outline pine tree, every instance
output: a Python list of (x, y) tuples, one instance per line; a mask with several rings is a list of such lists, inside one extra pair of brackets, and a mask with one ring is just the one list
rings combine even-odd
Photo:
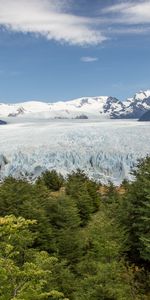
[(147, 264), (150, 260), (150, 158), (146, 158), (145, 160), (141, 160), (138, 165), (137, 169), (134, 171), (135, 181), (128, 186), (127, 192), (123, 198), (122, 205), (122, 221), (126, 228), (128, 232), (128, 244), (130, 248), (129, 252), (129, 256), (132, 261), (140, 264), (142, 263)]
[(51, 170), (53, 171), (48, 171), (44, 172), (38, 180), (37, 182), (41, 183), (40, 182), (42, 181), (49, 190), (55, 191), (59, 191), (62, 186), (63, 186), (64, 180), (62, 175), (57, 173), (55, 170)]

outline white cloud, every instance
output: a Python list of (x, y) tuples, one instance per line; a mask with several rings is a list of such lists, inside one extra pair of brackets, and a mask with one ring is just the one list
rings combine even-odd
[(95, 45), (102, 42), (107, 39), (101, 32), (95, 29), (95, 20), (91, 18), (84, 17), (75, 15), (70, 13), (71, 7), (71, 0), (0, 0), (0, 25), (3, 26), (9, 30), (14, 31), (26, 33), (33, 33), (41, 35), (45, 37), (49, 40), (55, 40), (59, 42), (66, 42), (72, 45)]
[(118, 18), (114, 19), (115, 22), (129, 24), (146, 24), (150, 23), (150, 0), (146, 0), (144, 1), (140, 1), (132, 2), (134, 1), (122, 2), (122, 3), (110, 6), (103, 9), (103, 13), (116, 13), (119, 15)]
[(81, 56), (81, 61), (84, 62), (89, 63), (93, 62), (98, 61), (98, 57), (86, 56), (82, 57)]
[(126, 34), (133, 35), (146, 35), (150, 33), (150, 27), (148, 26), (141, 26), (143, 27), (136, 26), (136, 28), (134, 27), (128, 26), (124, 26), (122, 27), (112, 27), (108, 28), (107, 33), (108, 34), (113, 35), (111, 34), (116, 35), (128, 35)]
[(132, 6), (133, 2), (132, 4), (129, 2), (125, 2), (127, 3), (121, 2), (123, 3), (120, 3), (113, 5), (105, 7), (102, 11), (104, 13), (111, 13), (122, 12), (124, 10), (129, 8), (129, 6)]

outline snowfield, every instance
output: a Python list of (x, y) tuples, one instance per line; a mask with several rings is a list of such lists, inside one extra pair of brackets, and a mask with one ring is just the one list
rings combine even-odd
[(145, 156), (150, 153), (150, 122), (143, 123), (132, 120), (107, 120), (103, 121), (93, 120), (48, 120), (13, 118), (9, 118), (3, 119), (9, 123), (0, 127), (0, 179), (10, 175), (18, 178), (23, 177), (27, 177), (31, 180), (33, 180), (47, 169), (55, 169), (65, 175), (78, 168), (82, 169), (91, 177), (99, 181), (106, 182), (110, 180), (119, 185), (124, 178), (132, 179), (130, 172), (132, 167), (136, 165), (137, 159)]
[(50, 103), (37, 101), (29, 101), (21, 103), (8, 104), (4, 103), (0, 103), (0, 117), (21, 117), (26, 118), (32, 120), (33, 118), (44, 119), (86, 119), (96, 119), (94, 118), (103, 119), (139, 119), (146, 111), (150, 110), (150, 90), (146, 90), (135, 94), (132, 98), (129, 98), (123, 101), (118, 100), (116, 97), (108, 96), (84, 97), (72, 100), (66, 101), (62, 101)]

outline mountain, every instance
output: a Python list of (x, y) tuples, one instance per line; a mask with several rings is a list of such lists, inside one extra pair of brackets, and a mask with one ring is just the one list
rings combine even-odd
[(121, 119), (126, 119), (133, 118), (137, 119), (141, 117), (146, 111), (150, 109), (150, 90), (145, 91), (141, 91), (135, 94), (134, 98), (129, 98), (125, 101), (121, 101), (114, 97), (103, 96), (93, 97), (84, 97), (69, 101), (61, 101), (53, 103), (46, 103), (37, 101), (33, 101), (16, 104), (0, 104), (0, 116), (5, 117), (25, 117), (32, 118), (59, 119), (79, 119), (98, 118)]
[(144, 113), (150, 109), (150, 90), (146, 90), (148, 91), (140, 91), (140, 92), (135, 94), (133, 98), (129, 98), (125, 101), (123, 102), (124, 106), (122, 110), (122, 111), (119, 112), (119, 118), (126, 118), (137, 119), (141, 117)]
[(1, 120), (0, 121), (0, 125), (6, 125), (7, 123), (5, 121)]
[(150, 121), (150, 110), (149, 110), (141, 116), (139, 120), (140, 121)]
[(85, 97), (69, 101), (63, 102), (64, 101), (53, 103), (47, 103), (35, 101), (26, 102), (17, 104), (0, 104), (0, 116), (11, 117), (16, 117), (18, 116), (23, 117), (48, 118), (46, 119), (52, 118), (52, 119), (56, 118), (61, 119), (59, 118), (66, 119), (80, 119), (85, 118), (83, 119), (99, 117), (103, 118), (110, 118), (111, 116), (122, 108), (122, 102), (112, 97), (99, 96), (101, 97)]

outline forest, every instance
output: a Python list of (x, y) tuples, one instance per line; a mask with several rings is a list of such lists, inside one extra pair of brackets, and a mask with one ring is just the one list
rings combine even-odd
[(40, 176), (35, 183), (31, 183), (24, 179), (19, 180), (10, 177), (5, 179), (0, 185), (0, 300), (42, 300), (46, 299), (69, 300), (150, 300), (150, 158), (149, 157), (139, 161), (137, 166), (133, 171), (135, 179), (133, 182), (124, 181), (120, 187), (115, 187), (111, 182), (105, 186), (90, 180), (80, 169), (72, 173), (65, 179), (55, 171), (47, 171)]

